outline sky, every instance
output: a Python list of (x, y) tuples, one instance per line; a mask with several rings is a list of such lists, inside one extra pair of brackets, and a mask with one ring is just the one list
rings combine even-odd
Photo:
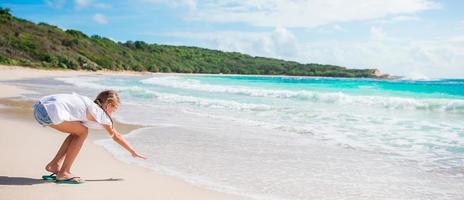
[(385, 73), (416, 79), (443, 78), (464, 78), (464, 1), (460, 0), (220, 0), (72, 0), (0, 0), (0, 6), (10, 8), (15, 16), (35, 22), (44, 22), (58, 26), (64, 29), (77, 29), (89, 35), (97, 34), (120, 42), (140, 40), (151, 43), (192, 46), (245, 53), (250, 55), (277, 58), (305, 63), (333, 64), (351, 68), (376, 68)]

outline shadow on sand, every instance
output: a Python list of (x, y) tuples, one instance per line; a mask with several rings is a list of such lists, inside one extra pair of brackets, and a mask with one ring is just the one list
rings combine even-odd
[(50, 182), (40, 179), (31, 178), (25, 177), (16, 177), (0, 176), (0, 185), (31, 185), (47, 183)]
[[(0, 176), (0, 185), (32, 185), (48, 183), (54, 183), (54, 181), (50, 181), (39, 179), (32, 178), (26, 177), (14, 177), (4, 176)], [(119, 178), (107, 178), (105, 179), (85, 179), (82, 181), (87, 182), (92, 182), (111, 181), (122, 181), (125, 179)]]

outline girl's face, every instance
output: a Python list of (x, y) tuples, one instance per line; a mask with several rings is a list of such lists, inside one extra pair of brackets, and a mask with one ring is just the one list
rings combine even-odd
[(107, 104), (105, 109), (107, 113), (111, 116), (113, 112), (114, 112), (118, 109), (118, 105), (115, 105), (111, 103), (109, 103)]

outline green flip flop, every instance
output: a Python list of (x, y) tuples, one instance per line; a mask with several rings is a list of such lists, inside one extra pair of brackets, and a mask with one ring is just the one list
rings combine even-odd
[(61, 180), (56, 179), (55, 182), (55, 183), (60, 184), (79, 184), (84, 183), (81, 180), (77, 181), (76, 182), (75, 178), (79, 178), (80, 180), (80, 177), (72, 177), (72, 178)]
[(57, 174), (53, 173), (49, 175), (43, 175), (42, 178), (44, 180), (56, 180), (56, 175)]

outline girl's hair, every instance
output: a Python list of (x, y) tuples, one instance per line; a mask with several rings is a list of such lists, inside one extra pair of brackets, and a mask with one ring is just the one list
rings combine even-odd
[(118, 95), (116, 91), (114, 90), (106, 90), (99, 93), (99, 94), (94, 101), (97, 105), (99, 105), (108, 117), (109, 117), (113, 127), (113, 121), (111, 117), (104, 108), (109, 104), (110, 104), (113, 106), (117, 106), (120, 104), (120, 100)]

